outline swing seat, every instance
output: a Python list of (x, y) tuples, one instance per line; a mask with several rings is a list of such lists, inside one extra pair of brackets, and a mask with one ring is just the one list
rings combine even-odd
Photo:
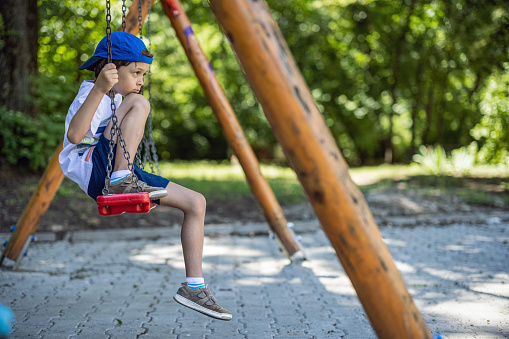
[(100, 215), (105, 216), (119, 215), (125, 213), (147, 213), (157, 205), (150, 200), (148, 192), (142, 192), (140, 193), (133, 193), (117, 194), (97, 196), (97, 203)]

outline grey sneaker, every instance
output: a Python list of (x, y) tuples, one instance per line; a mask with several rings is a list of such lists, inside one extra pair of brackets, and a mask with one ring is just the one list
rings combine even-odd
[(217, 300), (215, 299), (207, 284), (207, 287), (196, 289), (189, 288), (187, 283), (182, 283), (182, 285), (174, 296), (174, 300), (182, 305), (216, 319), (228, 321), (232, 319), (232, 314), (228, 311), (217, 304)]
[[(129, 174), (127, 177), (115, 183), (108, 183), (109, 194), (137, 193), (140, 192), (148, 192), (150, 200), (156, 200), (164, 197), (168, 194), (165, 188), (148, 186), (148, 184), (138, 179), (136, 184), (134, 184), (132, 178), (132, 174)], [(142, 189), (138, 192), (138, 185)]]

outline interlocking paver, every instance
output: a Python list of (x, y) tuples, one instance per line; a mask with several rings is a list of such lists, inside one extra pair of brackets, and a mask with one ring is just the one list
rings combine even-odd
[[(172, 231), (168, 237), (155, 240), (140, 239), (139, 232), (131, 238), (123, 229), (122, 239), (114, 239), (115, 232), (109, 231), (107, 239), (99, 231), (78, 235), (73, 242), (61, 241), (33, 244), (19, 271), (2, 268), (0, 279), (0, 302), (11, 307), (18, 320), (11, 338), (243, 338), (339, 338), (352, 339), (376, 337), (348, 279), (326, 237), (318, 227), (313, 230), (307, 225), (307, 232), (300, 234), (308, 260), (300, 264), (291, 264), (278, 249), (277, 242), (266, 236), (230, 236), (226, 233), (205, 239), (204, 268), (206, 280), (222, 306), (232, 311), (234, 319), (230, 322), (214, 320), (176, 304), (172, 298), (185, 276), (178, 234)], [(432, 332), (440, 332), (444, 338), (509, 338), (507, 303), (509, 296), (509, 224), (503, 222), (475, 224), (467, 223), (444, 226), (382, 227), (381, 231), (412, 296)], [(221, 229), (219, 224), (210, 229)], [(299, 233), (298, 222), (294, 228)]]

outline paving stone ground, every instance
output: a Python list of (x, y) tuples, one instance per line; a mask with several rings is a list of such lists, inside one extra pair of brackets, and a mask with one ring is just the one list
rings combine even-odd
[[(144, 230), (119, 230), (75, 233), (60, 241), (41, 241), (31, 245), (29, 256), (24, 259), (18, 271), (5, 267), (0, 270), (0, 302), (9, 306), (15, 314), (17, 321), (11, 338), (297, 338), (338, 338), (359, 339), (376, 337), (350, 283), (326, 237), (316, 221), (295, 225), (308, 259), (300, 264), (290, 263), (266, 232), (267, 225), (219, 225), (207, 228), (204, 255), (205, 278), (221, 305), (233, 312), (233, 320), (229, 322), (215, 320), (178, 305), (172, 298), (185, 276), (178, 230), (170, 228)], [(382, 227), (381, 231), (412, 296), (432, 333), (439, 333), (445, 338), (509, 338), (509, 215), (476, 225), (459, 223), (445, 226)]]

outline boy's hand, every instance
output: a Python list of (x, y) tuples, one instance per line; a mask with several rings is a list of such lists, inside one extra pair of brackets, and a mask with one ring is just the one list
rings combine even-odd
[(102, 93), (107, 94), (110, 90), (118, 81), (118, 72), (115, 65), (113, 63), (109, 63), (104, 66), (95, 82), (95, 85)]

